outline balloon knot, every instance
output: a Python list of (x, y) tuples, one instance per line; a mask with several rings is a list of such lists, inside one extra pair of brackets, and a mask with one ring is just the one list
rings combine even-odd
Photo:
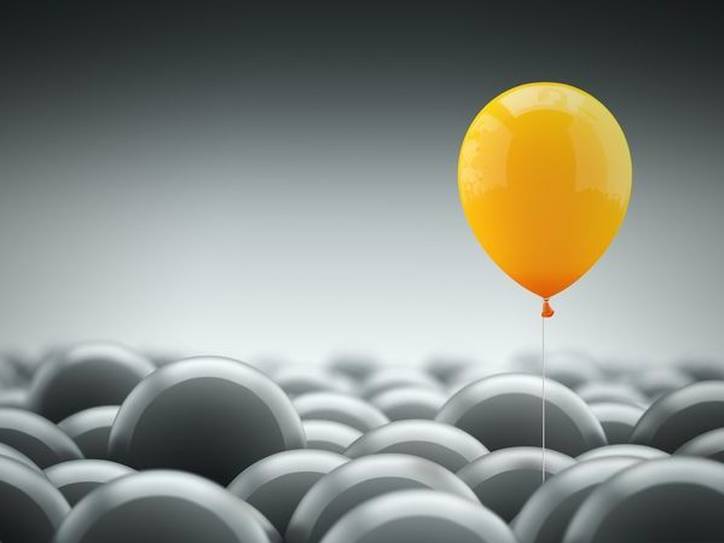
[(555, 313), (555, 312), (549, 303), (549, 302), (548, 298), (544, 298), (543, 301), (541, 316), (544, 318), (548, 318), (552, 317)]

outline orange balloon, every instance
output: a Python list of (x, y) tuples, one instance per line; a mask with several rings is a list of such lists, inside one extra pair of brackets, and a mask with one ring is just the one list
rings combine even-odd
[[(473, 120), (463, 140), (459, 156), (458, 183), (461, 201), (467, 220), (481, 245), (502, 270), (525, 288), (547, 300), (572, 284), (588, 271), (605, 251), (615, 236), (624, 218), (630, 198), (632, 179), (631, 157), (625, 135), (611, 112), (593, 96), (573, 86), (557, 83), (542, 82), (522, 85), (504, 92), (487, 104)], [(546, 303), (543, 316), (553, 315), (550, 306)]]

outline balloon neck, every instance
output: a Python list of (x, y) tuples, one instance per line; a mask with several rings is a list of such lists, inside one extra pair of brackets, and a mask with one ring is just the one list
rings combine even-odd
[(549, 318), (553, 316), (555, 313), (549, 302), (548, 298), (544, 298), (543, 301), (542, 308), (541, 317), (545, 318)]

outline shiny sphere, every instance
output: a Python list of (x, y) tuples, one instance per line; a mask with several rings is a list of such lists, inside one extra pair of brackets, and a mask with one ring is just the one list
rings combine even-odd
[(157, 370), (136, 387), (121, 406), (112, 428), (109, 440), (109, 453), (112, 460), (137, 469), (164, 468), (177, 469), (199, 474), (222, 484), (227, 484), (242, 471), (253, 463), (274, 453), (306, 446), (301, 422), (290, 401), (280, 388), (261, 372), (241, 362), (221, 357), (196, 357), (170, 364)]
[(44, 469), (56, 463), (83, 458), (82, 453), (75, 443), (53, 423), (39, 415), (18, 409), (6, 408), (0, 408), (0, 442), (13, 448), (22, 453), (35, 463), (39, 468)]
[(292, 367), (284, 367), (273, 373), (273, 379), (284, 391), (288, 396), (292, 398), (306, 394), (318, 392), (328, 392), (347, 393), (351, 392), (350, 387), (346, 381), (320, 368), (308, 366), (309, 367), (290, 366)]
[(148, 359), (130, 349), (114, 344), (96, 343), (79, 345), (62, 354), (53, 357), (41, 366), (34, 376), (29, 397), (29, 405), (32, 410), (54, 422), (62, 420), (75, 413), (91, 407), (106, 405), (120, 405), (133, 388), (147, 375), (156, 368)]
[(641, 462), (621, 472), (596, 488), (583, 503), (574, 516), (566, 532), (563, 543), (630, 543), (653, 542), (680, 543), (724, 541), (724, 524), (721, 519), (724, 506), (724, 465), (707, 460), (680, 457)]
[(74, 460), (57, 464), (45, 470), (45, 474), (54, 486), (60, 491), (71, 506), (73, 506), (90, 492), (96, 488), (110, 481), (135, 472), (135, 470), (116, 463), (102, 460)]
[(432, 543), (517, 543), (508, 526), (493, 513), (477, 504), (450, 494), (428, 490), (405, 490), (386, 494), (364, 502), (341, 518), (322, 539), (322, 543)]
[(628, 457), (608, 457), (581, 463), (568, 468), (550, 479), (536, 490), (523, 507), (513, 523), (514, 532), (520, 543), (560, 543), (571, 520), (580, 505), (596, 487), (621, 471), (641, 461), (640, 459)]
[(609, 402), (605, 403), (594, 403), (590, 405), (592, 411), (602, 425), (609, 444), (624, 444), (629, 442), (631, 434), (638, 421), (644, 412), (643, 408), (638, 407), (626, 404)]
[(293, 401), (294, 406), (302, 420), (327, 420), (344, 424), (363, 432), (373, 429), (388, 423), (389, 419), (377, 408), (362, 400), (345, 394), (328, 392), (316, 392), (295, 397)]
[(315, 450), (297, 450), (278, 453), (261, 460), (246, 469), (231, 482), (228, 488), (229, 492), (253, 506), (263, 514), (274, 526), (279, 533), (285, 533), (292, 514), (305, 494), (320, 478), (348, 461), (348, 458), (331, 452)]
[(692, 383), (693, 379), (688, 375), (681, 371), (674, 368), (662, 367), (658, 367), (642, 371), (634, 380), (634, 385), (652, 401), (665, 394), (682, 388)]
[(285, 537), (285, 543), (318, 543), (331, 526), (356, 506), (374, 497), (397, 490), (416, 489), (430, 489), (452, 494), (477, 504), (475, 496), (465, 484), (449, 471), (430, 461), (406, 455), (383, 454), (365, 457), (350, 461), (321, 478), (308, 492), (301, 501), (290, 521)]
[(87, 409), (74, 414), (58, 423), (58, 427), (74, 441), (82, 451), (85, 458), (104, 460), (108, 459), (108, 442), (111, 428), (120, 406), (100, 406)]
[(332, 421), (324, 420), (304, 420), (303, 426), (307, 441), (306, 444), (307, 449), (313, 449), (343, 454), (347, 448), (363, 434), (358, 430), (348, 425)]
[(435, 390), (412, 387), (403, 387), (388, 390), (377, 395), (370, 399), (370, 403), (379, 409), (392, 421), (412, 419), (422, 419), (433, 420), (447, 400), (447, 395)]
[(657, 401), (643, 414), (632, 433), (631, 442), (650, 446), (671, 453), (695, 437), (711, 430), (724, 427), (724, 381), (710, 381), (693, 384), (668, 394)]
[[(442, 408), (436, 420), (453, 425), (471, 434), (490, 450), (521, 446), (541, 446), (541, 377), (524, 374), (500, 374), (475, 382), (456, 393)], [(587, 404), (569, 389), (554, 381), (546, 380), (546, 442), (547, 448), (572, 456), (576, 456), (588, 450), (607, 444), (603, 428)]]
[(69, 506), (62, 494), (51, 484), (41, 472), (13, 459), (0, 456), (0, 540), (4, 543), (47, 543), (70, 510)]
[(62, 524), (55, 537), (53, 543), (118, 543), (141, 542), (168, 543), (270, 543), (270, 538), (259, 519), (259, 514), (251, 506), (236, 498), (214, 483), (192, 474), (170, 471), (148, 471), (116, 479), (98, 488), (78, 503)]
[(365, 380), (359, 392), (361, 397), (369, 399), (386, 391), (394, 388), (409, 387), (414, 387), (435, 390), (439, 390), (440, 387), (433, 377), (420, 370), (414, 368), (398, 367), (391, 367), (376, 371)]
[(587, 452), (577, 457), (576, 460), (580, 462), (591, 460), (616, 456), (629, 457), (645, 460), (657, 459), (662, 458), (666, 458), (670, 455), (663, 451), (648, 446), (632, 444), (615, 444), (598, 448)]
[(699, 435), (681, 446), (675, 453), (676, 455), (691, 456), (706, 458), (720, 462), (724, 462), (724, 428), (720, 428)]
[[(532, 447), (516, 447), (496, 451), (482, 457), (466, 466), (457, 472), (457, 476), (473, 490), (482, 504), (497, 514), (506, 521), (511, 521), (518, 513), (528, 499), (542, 485), (542, 473), (543, 457), (541, 449)], [(547, 478), (575, 464), (575, 460), (563, 454), (546, 449), (545, 456), (545, 473)]]
[(24, 454), (12, 447), (4, 444), (0, 442), (0, 458), (9, 458), (18, 461), (35, 470), (42, 473), (42, 470), (29, 458)]
[(645, 396), (633, 386), (622, 383), (600, 382), (590, 382), (576, 389), (576, 392), (587, 404), (612, 402), (617, 403), (623, 403), (639, 407), (648, 405), (649, 402)]
[(423, 420), (406, 420), (394, 422), (366, 433), (351, 445), (344, 453), (348, 458), (356, 458), (375, 454), (392, 453), (406, 454), (430, 460), (453, 472), (457, 471), (473, 461), (488, 453), (487, 449), (473, 437), (455, 427), (438, 422)]

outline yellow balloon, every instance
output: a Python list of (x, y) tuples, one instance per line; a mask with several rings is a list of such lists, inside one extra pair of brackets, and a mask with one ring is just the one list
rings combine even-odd
[(538, 82), (515, 87), (497, 96), (482, 109), (472, 122), (463, 140), (459, 156), (458, 183), (461, 201), (467, 219), (480, 244), (503, 271), (520, 284), (545, 300), (544, 316), (553, 315), (546, 300), (572, 284), (588, 271), (605, 251), (615, 236), (624, 218), (630, 198), (632, 179), (631, 157), (625, 135), (611, 112), (593, 96), (573, 86), (558, 83)]

